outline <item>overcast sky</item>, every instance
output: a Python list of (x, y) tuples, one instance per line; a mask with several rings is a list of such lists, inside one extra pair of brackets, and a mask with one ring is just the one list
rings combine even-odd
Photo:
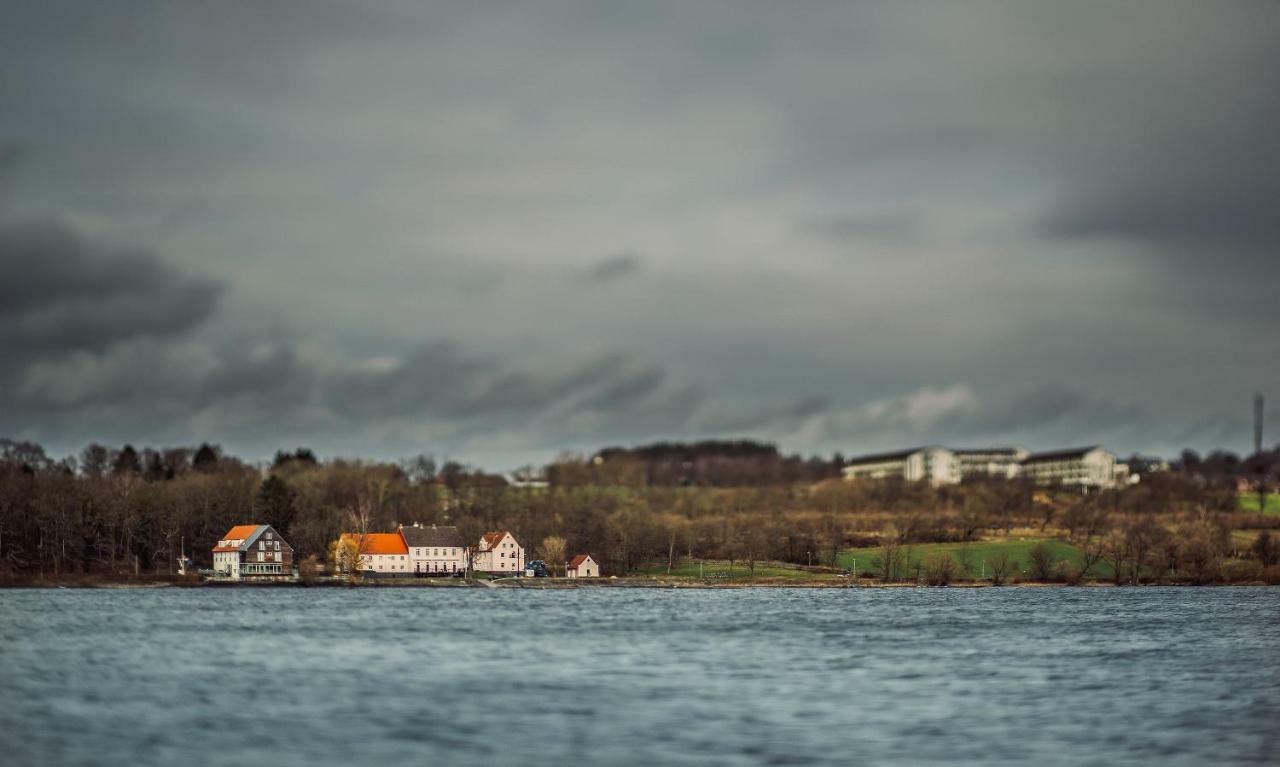
[(916, 444), (1062, 446), (1100, 442), (1119, 452), (1250, 447), (1252, 392), (1269, 395), (1268, 444), (1280, 438), (1280, 2), (831, 3), (218, 2), (6, 3), (0, 36), (0, 436), (37, 440), (61, 454), (93, 441), (160, 445), (213, 441), (250, 459), (302, 444), (324, 455), (395, 457), (424, 452), (503, 469), (614, 443), (729, 436), (776, 440), (785, 451), (854, 453)]

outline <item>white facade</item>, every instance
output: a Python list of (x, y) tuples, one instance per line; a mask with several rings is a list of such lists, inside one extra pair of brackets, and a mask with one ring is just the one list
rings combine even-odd
[(865, 456), (853, 459), (842, 469), (846, 480), (901, 478), (908, 481), (927, 481), (935, 485), (959, 483), (961, 476), (961, 465), (954, 452), (946, 448), (934, 446), (899, 452)]
[(522, 574), (525, 564), (525, 551), (509, 531), (484, 533), (472, 558), (474, 569), (478, 571), (494, 573)]
[(371, 533), (363, 534), (343, 533), (341, 537), (344, 541), (354, 541), (358, 543), (360, 554), (359, 569), (361, 573), (393, 575), (411, 575), (411, 569), (407, 547), (402, 536), (398, 533)]
[(1017, 478), (1021, 472), (1021, 463), (1031, 454), (1022, 448), (986, 448), (984, 449), (967, 449), (954, 451), (959, 461), (961, 478), (973, 476), (983, 476), (1010, 479)]
[(600, 574), (599, 566), (590, 555), (580, 555), (572, 560), (566, 568), (566, 576), (570, 578), (587, 577), (598, 577)]
[(411, 572), (416, 575), (450, 575), (466, 573), (469, 567), (469, 556), (458, 529), (452, 526), (416, 525), (401, 528), (400, 533), (405, 540), (408, 550)]
[(1098, 446), (1090, 448), (1035, 454), (1028, 457), (1022, 464), (1022, 475), (1040, 485), (1067, 485), (1084, 489), (1113, 487), (1116, 483), (1117, 469), (1115, 455)]

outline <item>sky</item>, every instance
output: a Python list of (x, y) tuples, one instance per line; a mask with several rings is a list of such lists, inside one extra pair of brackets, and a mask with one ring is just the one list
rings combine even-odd
[(1280, 4), (1274, 2), (494, 3), (352, 2), (0, 2), (0, 436), (37, 441), (63, 455), (92, 442), (182, 446), (209, 440), (251, 460), (303, 444), (323, 455), (393, 458), (424, 453), (502, 470), (614, 444), (731, 436), (774, 441), (786, 452), (851, 454), (923, 444), (1058, 447), (1101, 443), (1121, 454), (1251, 449), (1253, 392), (1268, 395), (1267, 443), (1280, 442)]

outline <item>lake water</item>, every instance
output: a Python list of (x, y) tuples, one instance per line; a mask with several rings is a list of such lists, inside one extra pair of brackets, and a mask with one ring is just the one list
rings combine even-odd
[(724, 590), (266, 589), (0, 590), (0, 764), (209, 765), (827, 764), (1010, 763), (1043, 764), (1226, 764), (1280, 761), (1280, 588)]

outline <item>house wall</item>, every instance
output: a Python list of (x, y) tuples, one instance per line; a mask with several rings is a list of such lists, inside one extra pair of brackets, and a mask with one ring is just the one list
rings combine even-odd
[(525, 551), (509, 533), (492, 549), (477, 552), (475, 559), (475, 569), (483, 572), (522, 574), (525, 564)]
[(588, 558), (582, 565), (575, 569), (570, 569), (566, 571), (566, 575), (571, 578), (584, 577), (599, 577), (599, 565), (592, 559)]
[(411, 563), (407, 554), (363, 554), (361, 558), (361, 572), (401, 575), (412, 575)]
[(465, 547), (410, 547), (410, 572), (427, 574), (465, 572), (467, 568), (467, 557)]

